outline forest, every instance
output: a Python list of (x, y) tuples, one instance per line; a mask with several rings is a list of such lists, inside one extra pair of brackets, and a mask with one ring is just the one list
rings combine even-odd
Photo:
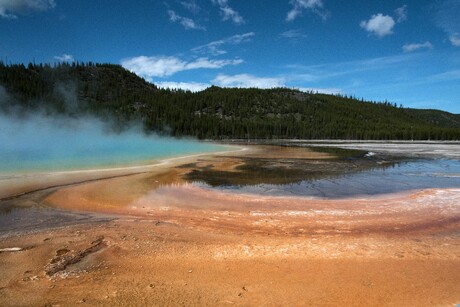
[(223, 140), (230, 139), (341, 139), (368, 140), (460, 140), (460, 115), (437, 110), (425, 110), (408, 108), (385, 101), (381, 102), (367, 101), (344, 95), (331, 95), (300, 91), (287, 88), (260, 89), (254, 88), (222, 88), (214, 86), (200, 92), (160, 88), (118, 65), (87, 63), (31, 64), (5, 64), (0, 62), (0, 112), (16, 116), (32, 112), (39, 112), (49, 116), (62, 115), (74, 117), (92, 115), (112, 122), (115, 128), (121, 130), (134, 123), (142, 125), (145, 132), (178, 137), (192, 136), (201, 139)]

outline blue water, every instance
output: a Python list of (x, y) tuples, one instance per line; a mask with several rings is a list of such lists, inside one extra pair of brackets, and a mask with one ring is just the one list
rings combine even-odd
[(0, 174), (26, 173), (31, 172), (69, 170), (127, 166), (145, 164), (163, 158), (193, 154), (225, 150), (229, 148), (224, 146), (192, 140), (177, 139), (144, 134), (138, 129), (134, 128), (119, 134), (111, 132), (104, 124), (95, 120), (52, 119), (41, 116), (20, 120), (0, 117)]
[[(375, 168), (358, 172), (354, 172), (322, 179), (310, 180), (304, 180), (291, 184), (275, 185), (269, 184), (227, 186), (220, 186), (217, 189), (238, 193), (244, 193), (279, 196), (297, 196), (327, 198), (343, 198), (361, 196), (369, 196), (381, 194), (394, 193), (420, 189), (441, 188), (460, 188), (460, 161), (448, 159), (420, 159), (397, 163), (390, 167), (384, 168)], [(211, 189), (211, 187), (203, 183), (197, 183), (201, 186)]]

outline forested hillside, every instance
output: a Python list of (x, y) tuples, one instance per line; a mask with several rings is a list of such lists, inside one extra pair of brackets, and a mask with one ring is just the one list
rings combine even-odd
[(113, 119), (118, 128), (133, 122), (142, 123), (146, 132), (153, 132), (175, 136), (192, 136), (209, 139), (260, 139), (283, 138), (322, 139), (377, 139), (460, 140), (460, 116), (437, 110), (420, 110), (404, 108), (387, 102), (368, 102), (344, 96), (307, 93), (285, 88), (267, 89), (232, 89), (215, 87), (196, 93), (186, 91), (161, 89), (117, 65), (85, 63), (61, 64), (55, 66), (45, 65), (6, 65), (0, 62), (0, 107), (3, 112), (17, 113), (39, 111), (50, 115), (63, 114), (76, 117), (90, 114), (100, 117)]

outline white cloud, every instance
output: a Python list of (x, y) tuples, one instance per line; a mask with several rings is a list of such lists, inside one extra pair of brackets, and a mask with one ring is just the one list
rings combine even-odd
[(455, 46), (459, 46), (460, 44), (459, 39), (460, 41), (460, 24), (459, 20), (460, 12), (460, 0), (441, 0), (436, 2), (434, 6), (435, 19), (436, 23), (446, 34), (451, 43)]
[(371, 15), (373, 16), (367, 21), (362, 21), (360, 24), (361, 27), (367, 31), (381, 38), (382, 37), (389, 35), (393, 33), (392, 30), (395, 25), (395, 23), (394, 19), (390, 16), (379, 13), (379, 14), (375, 15)]
[(55, 59), (62, 62), (72, 62), (74, 61), (74, 57), (72, 55), (68, 54), (64, 54), (61, 56), (55, 56), (54, 59)]
[(454, 46), (458, 46), (456, 47), (460, 46), (460, 35), (459, 37), (458, 33), (453, 33), (455, 34), (450, 35), (449, 39), (451, 43)]
[(242, 24), (245, 22), (242, 16), (236, 11), (228, 5), (228, 0), (212, 0), (213, 3), (218, 5), (219, 7), (221, 16), (224, 21), (229, 20), (238, 25)]
[(192, 62), (187, 63), (185, 66), (185, 70), (198, 69), (202, 68), (211, 69), (216, 69), (221, 68), (225, 66), (232, 65), (238, 65), (244, 62), (240, 59), (230, 60), (211, 60), (207, 58), (200, 58)]
[(281, 37), (291, 39), (299, 39), (306, 38), (307, 36), (304, 32), (298, 29), (292, 29), (294, 30), (289, 30), (284, 32), (280, 34)]
[(286, 17), (286, 21), (292, 21), (296, 19), (297, 17), (301, 15), (304, 9), (309, 10), (310, 10), (319, 16), (323, 19), (325, 19), (328, 17), (329, 13), (323, 9), (323, 4), (322, 0), (291, 0), (290, 3), (292, 5), (292, 9), (288, 12)]
[(433, 45), (428, 41), (424, 42), (426, 43), (418, 43), (406, 44), (402, 47), (404, 52), (412, 52), (421, 49), (433, 49)]
[(254, 32), (249, 32), (247, 33), (234, 35), (220, 40), (214, 41), (204, 45), (196, 47), (192, 49), (193, 52), (202, 53), (208, 53), (215, 56), (220, 55), (227, 53), (228, 52), (221, 47), (227, 44), (232, 45), (236, 45), (247, 42), (251, 41), (255, 34)]
[(195, 0), (191, 0), (187, 1), (182, 1), (180, 2), (183, 7), (193, 13), (196, 14), (201, 10), (200, 6), (197, 4)]
[(193, 61), (188, 62), (172, 56), (154, 56), (150, 57), (146, 56), (140, 56), (136, 57), (124, 59), (121, 62), (123, 67), (151, 81), (153, 77), (165, 77), (170, 76), (178, 72), (197, 69), (218, 69), (230, 65), (237, 65), (243, 62), (241, 59), (227, 60), (213, 60), (206, 58), (199, 58)]
[(343, 92), (343, 90), (338, 88), (299, 88), (300, 91), (306, 92), (310, 92), (326, 94), (339, 94)]
[(407, 13), (408, 15), (407, 9), (407, 5), (403, 5), (403, 6), (396, 9), (395, 12), (396, 16), (396, 20), (399, 24), (400, 23), (407, 20)]
[(285, 86), (284, 83), (284, 79), (280, 78), (269, 78), (257, 77), (249, 74), (227, 75), (223, 74), (219, 74), (213, 81), (212, 79), (212, 84), (214, 84), (223, 87), (253, 88), (268, 88), (281, 87)]
[(433, 75), (432, 75), (427, 78), (428, 81), (433, 82), (438, 82), (449, 81), (460, 80), (460, 70), (452, 70), (450, 71), (449, 71)]
[(184, 28), (188, 30), (188, 29), (205, 30), (205, 28), (204, 27), (197, 24), (191, 19), (189, 18), (183, 17), (177, 14), (172, 10), (168, 10), (169, 18), (170, 16), (170, 21), (175, 22), (179, 22)]
[[(287, 80), (283, 77), (259, 77), (249, 74), (243, 74), (231, 75), (219, 74), (211, 83), (218, 86), (224, 87), (249, 88), (259, 88), (264, 89), (280, 87), (289, 87), (291, 86), (286, 85)], [(310, 91), (327, 94), (334, 94), (343, 93), (342, 89), (336, 88), (326, 88), (298, 87), (292, 87), (290, 88), (295, 88), (301, 91), (306, 92)]]
[(295, 71), (285, 75), (286, 80), (300, 82), (318, 82), (326, 80), (336, 80), (345, 76), (350, 76), (345, 79), (351, 80), (353, 76), (359, 76), (363, 73), (373, 73), (381, 70), (384, 71), (388, 69), (396, 71), (397, 68), (413, 62), (420, 58), (421, 54), (413, 54), (408, 53), (395, 56), (382, 57), (351, 61), (342, 62), (311, 65), (308, 66), (296, 64), (286, 65), (285, 68)]
[(155, 82), (155, 85), (161, 88), (189, 90), (189, 91), (196, 92), (204, 90), (209, 87), (210, 87), (210, 84), (205, 83), (189, 82), (180, 82), (167, 81), (163, 82)]
[(249, 32), (247, 33), (234, 35), (223, 40), (224, 42), (225, 43), (234, 44), (239, 44), (243, 42), (246, 42), (250, 41), (255, 34), (254, 32)]
[(18, 14), (26, 14), (30, 12), (37, 11), (45, 11), (53, 8), (57, 5), (54, 0), (0, 0), (0, 17), (8, 19), (16, 19)]

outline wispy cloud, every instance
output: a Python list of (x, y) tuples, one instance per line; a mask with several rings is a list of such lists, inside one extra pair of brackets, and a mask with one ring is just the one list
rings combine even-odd
[[(455, 82), (460, 79), (460, 70), (449, 70), (451, 71), (440, 72), (442, 73), (433, 74), (425, 76), (421, 76), (413, 78), (404, 82), (399, 82), (396, 84), (392, 83), (380, 85), (384, 88), (390, 86), (397, 86), (408, 87), (421, 86), (432, 85), (438, 83), (444, 83)], [(374, 86), (375, 89), (379, 86)]]
[[(292, 65), (288, 67), (290, 71), (283, 76), (288, 84), (295, 84), (301, 88), (335, 88), (342, 89), (340, 93), (354, 94), (358, 96), (373, 97), (372, 99), (391, 99), (390, 95), (397, 95), (411, 88), (414, 93), (430, 93), (430, 88), (453, 86), (460, 80), (460, 71), (454, 67), (452, 70), (432, 73), (432, 69), (424, 70), (417, 69), (417, 74), (408, 74), (407, 71), (425, 65), (429, 61), (444, 61), (443, 56), (424, 53), (406, 53), (395, 56), (377, 58), (309, 66)], [(403, 100), (412, 99), (414, 106), (419, 103), (418, 98), (410, 97)], [(401, 102), (406, 105), (408, 101), (396, 101)], [(376, 84), (373, 79), (380, 80)]]
[(247, 74), (227, 75), (223, 74), (219, 74), (211, 83), (223, 87), (253, 88), (269, 88), (280, 87), (285, 86), (283, 78), (275, 77), (270, 78), (268, 77), (258, 77), (253, 75)]
[(179, 82), (169, 81), (165, 81), (163, 82), (155, 82), (155, 85), (161, 88), (174, 89), (179, 89), (186, 90), (194, 92), (196, 92), (204, 90), (209, 87), (210, 87), (210, 84), (205, 83), (189, 82)]
[(422, 49), (426, 49), (430, 50), (433, 49), (433, 45), (428, 41), (424, 42), (426, 43), (416, 43), (406, 44), (402, 46), (403, 51), (407, 53)]
[(360, 26), (364, 29), (372, 34), (376, 35), (377, 37), (381, 38), (385, 36), (393, 34), (393, 28), (396, 23), (393, 18), (393, 17), (379, 13), (380, 14), (372, 15), (370, 19), (366, 21), (361, 21)]
[(460, 70), (452, 70), (450, 71), (449, 71), (433, 75), (432, 75), (425, 79), (429, 82), (438, 82), (449, 81), (460, 80)]
[(184, 28), (188, 30), (190, 29), (201, 30), (205, 30), (205, 27), (199, 25), (195, 23), (195, 21), (189, 18), (183, 17), (177, 14), (176, 13), (176, 12), (172, 10), (168, 10), (168, 14), (171, 22), (177, 22), (181, 24)]
[(199, 58), (193, 61), (187, 61), (171, 56), (137, 56), (139, 57), (128, 58), (121, 61), (122, 66), (127, 69), (151, 81), (153, 77), (166, 77), (182, 71), (201, 69), (218, 69), (230, 65), (237, 65), (243, 62), (241, 59), (225, 60), (214, 60), (206, 58)]
[(26, 14), (31, 12), (40, 11), (45, 11), (53, 8), (57, 5), (54, 0), (0, 0), (0, 17), (7, 19), (16, 19), (18, 14)]
[(402, 65), (407, 65), (413, 62), (417, 62), (420, 54), (403, 54), (401, 55), (366, 59), (354, 61), (350, 61), (334, 63), (328, 63), (308, 66), (295, 64), (285, 66), (290, 72), (284, 76), (286, 80), (295, 80), (307, 82), (317, 82), (332, 79), (349, 75), (358, 75), (365, 72), (393, 69)]
[(343, 92), (343, 90), (338, 88), (311, 88), (305, 87), (303, 88), (297, 88), (301, 91), (306, 92), (310, 92), (326, 94), (339, 94)]
[(449, 40), (453, 46), (460, 46), (460, 24), (459, 20), (460, 12), (460, 0), (443, 0), (441, 1), (437, 1), (435, 7), (435, 20), (437, 25), (446, 33)]
[(304, 10), (308, 10), (313, 12), (319, 16), (324, 20), (329, 16), (329, 12), (324, 9), (323, 0), (291, 0), (290, 3), (292, 7), (290, 11), (288, 12), (286, 17), (286, 21), (294, 21), (297, 17), (301, 16)]
[(408, 11), (407, 9), (407, 5), (403, 5), (403, 6), (398, 8), (395, 10), (396, 20), (399, 23), (403, 22), (407, 20)]
[(70, 54), (64, 54), (60, 56), (54, 56), (54, 60), (55, 59), (62, 62), (72, 62), (74, 61), (74, 57)]
[(299, 40), (307, 37), (307, 36), (302, 30), (298, 29), (293, 29), (284, 32), (280, 34), (280, 38), (281, 37), (293, 40)]
[(436, 16), (436, 21), (439, 27), (449, 34), (454, 34), (452, 33), (460, 32), (460, 24), (458, 21), (458, 17), (460, 13), (460, 1), (456, 0), (443, 0), (436, 2), (435, 10)]
[(197, 4), (195, 0), (190, 0), (188, 1), (181, 1), (180, 4), (186, 9), (191, 12), (195, 14), (199, 13), (201, 11), (201, 7)]
[(450, 35), (449, 39), (452, 45), (457, 47), (460, 46), (460, 35), (459, 37), (458, 33), (453, 33), (455, 34)]
[(342, 89), (336, 88), (307, 87), (299, 87), (286, 85), (288, 84), (288, 79), (282, 76), (270, 77), (264, 77), (256, 76), (249, 74), (243, 74), (231, 75), (219, 74), (215, 79), (210, 82), (213, 84), (223, 87), (250, 88), (259, 88), (263, 89), (281, 87), (288, 87), (292, 88), (297, 89), (304, 92), (315, 92), (329, 94), (335, 94), (343, 92)]
[(256, 34), (253, 32), (249, 32), (247, 33), (234, 35), (232, 36), (215, 41), (210, 42), (210, 43), (193, 48), (192, 51), (198, 53), (205, 53), (210, 54), (215, 56), (225, 54), (228, 52), (222, 48), (225, 45), (236, 45), (247, 42), (251, 41)]
[(231, 20), (234, 24), (239, 25), (240, 25), (246, 22), (245, 21), (241, 15), (228, 4), (228, 0), (212, 0), (213, 3), (219, 6), (221, 16), (224, 21)]

